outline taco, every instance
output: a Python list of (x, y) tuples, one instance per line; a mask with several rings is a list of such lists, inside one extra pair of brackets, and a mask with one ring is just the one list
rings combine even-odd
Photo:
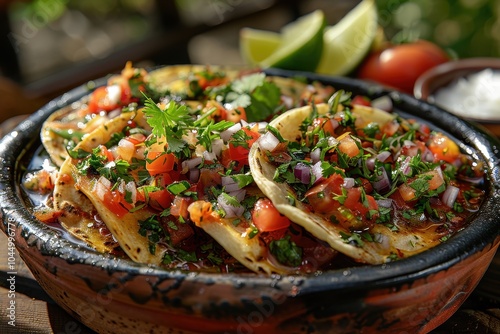
[[(137, 262), (165, 266), (171, 268), (226, 271), (250, 270), (263, 273), (285, 273), (311, 271), (327, 266), (336, 254), (329, 246), (308, 234), (300, 227), (278, 213), (264, 197), (248, 173), (248, 150), (259, 135), (259, 124), (250, 125), (245, 122), (214, 121), (208, 119), (211, 110), (202, 109), (194, 113), (187, 106), (171, 101), (166, 104), (156, 104), (149, 98), (145, 108), (132, 113), (124, 113), (89, 134), (72, 150), (60, 169), (54, 192), (54, 208), (60, 211), (59, 222), (71, 233), (101, 251), (116, 251), (117, 244), (128, 257)], [(102, 222), (109, 233), (102, 233)], [(260, 217), (258, 222), (253, 219), (256, 215)]]
[[(217, 112), (212, 115), (214, 119), (226, 119), (226, 113), (239, 121), (241, 113), (248, 112), (251, 121), (260, 121), (282, 111), (298, 105), (304, 100), (327, 90), (317, 85), (313, 87), (296, 80), (273, 77), (267, 77), (258, 70), (232, 67), (192, 65), (179, 65), (163, 67), (149, 72), (141, 68), (134, 68), (129, 61), (119, 75), (109, 76), (106, 85), (94, 88), (88, 95), (52, 114), (42, 125), (41, 140), (53, 163), (60, 168), (67, 156), (67, 150), (80, 142), (85, 135), (102, 126), (111, 119), (127, 112), (133, 112), (142, 106), (146, 96), (157, 102), (173, 100), (190, 106), (193, 110), (205, 108), (207, 106), (217, 108)], [(250, 76), (258, 72), (259, 76)], [(94, 83), (88, 83), (89, 89)], [(322, 98), (328, 98), (325, 93)]]
[[(338, 251), (361, 263), (379, 264), (407, 257), (419, 253), (444, 241), (463, 227), (476, 204), (472, 205), (467, 199), (471, 193), (475, 199), (482, 198), (483, 191), (475, 185), (462, 181), (470, 171), (481, 177), (482, 173), (470, 160), (460, 153), (457, 145), (446, 135), (431, 132), (427, 126), (369, 106), (352, 105), (348, 95), (339, 92), (332, 99), (333, 103), (306, 106), (288, 111), (271, 122), (269, 131), (258, 140), (250, 152), (250, 168), (255, 181), (264, 194), (271, 199), (277, 210)], [(443, 161), (442, 156), (443, 151), (447, 154)], [(448, 146), (436, 145), (444, 142)]]

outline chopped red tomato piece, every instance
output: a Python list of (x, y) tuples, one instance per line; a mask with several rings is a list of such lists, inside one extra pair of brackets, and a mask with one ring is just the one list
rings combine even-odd
[(345, 136), (345, 137), (341, 139), (339, 144), (338, 147), (339, 150), (351, 158), (355, 157), (356, 156), (360, 153), (360, 150), (356, 141), (350, 136)]
[(251, 130), (247, 128), (241, 128), (249, 138), (243, 143), (239, 143), (234, 140), (229, 140), (229, 157), (230, 159), (239, 163), (238, 167), (241, 167), (243, 165), (248, 165), (248, 159), (249, 151), (254, 142), (260, 137), (259, 133)]
[(193, 199), (189, 197), (175, 196), (172, 203), (170, 212), (172, 215), (177, 217), (181, 216), (185, 219), (187, 219), (189, 214), (188, 209), (189, 205), (193, 202)]
[(116, 190), (110, 191), (105, 192), (102, 199), (105, 206), (118, 217), (122, 217), (129, 212), (132, 207), (131, 203), (126, 202), (122, 194)]
[(369, 195), (365, 195), (366, 203), (363, 203), (361, 197), (362, 192), (361, 188), (351, 188), (347, 190), (347, 197), (344, 203), (344, 206), (350, 209), (355, 212), (358, 212), (361, 216), (365, 217), (369, 210), (378, 210), (378, 206), (373, 196)]
[(172, 202), (173, 197), (171, 193), (166, 189), (160, 189), (154, 191), (148, 192), (149, 202), (148, 204), (154, 209), (160, 211), (169, 208)]
[(448, 137), (439, 133), (432, 136), (430, 140), (429, 146), (428, 146), (437, 161), (444, 161), (452, 163), (459, 157), (460, 151), (458, 145), (452, 140)]
[(371, 102), (370, 101), (367, 97), (360, 95), (355, 95), (351, 102), (351, 105), (358, 105), (367, 106), (371, 106)]
[(175, 155), (171, 153), (157, 152), (151, 151), (147, 153), (146, 166), (147, 171), (153, 176), (163, 173), (167, 173), (173, 169), (176, 159)]
[(333, 174), (325, 180), (320, 183), (316, 185), (306, 192), (305, 196), (315, 212), (320, 213), (328, 213), (333, 211), (337, 209), (339, 205), (338, 201), (334, 199), (334, 197), (342, 194), (342, 187), (344, 180), (342, 176), (338, 174)]
[(253, 210), (252, 215), (252, 219), (255, 225), (260, 232), (269, 232), (283, 229), (289, 227), (291, 222), (287, 217), (283, 215), (277, 210), (269, 199), (265, 198), (260, 198), (256, 203)]
[(193, 235), (194, 231), (190, 224), (186, 223), (176, 222), (170, 222), (169, 224), (165, 224), (169, 234), (171, 242), (172, 242), (173, 246), (177, 246), (178, 245), (183, 241), (187, 239)]
[(314, 119), (311, 125), (315, 128), (321, 127), (325, 134), (332, 136), (335, 134), (334, 130), (335, 130), (333, 125), (331, 119), (327, 117), (319, 117), (315, 119)]

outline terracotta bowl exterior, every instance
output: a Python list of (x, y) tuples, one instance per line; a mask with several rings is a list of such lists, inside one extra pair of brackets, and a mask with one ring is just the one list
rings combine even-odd
[(40, 146), (39, 133), (42, 122), (55, 110), (76, 100), (88, 92), (84, 87), (77, 88), (53, 101), (23, 122), (0, 141), (0, 226), (16, 245), (18, 251), (40, 284), (55, 301), (81, 322), (99, 333), (390, 333), (427, 333), (447, 320), (471, 293), (485, 272), (500, 243), (500, 164), (499, 141), (466, 122), (436, 107), (409, 96), (366, 83), (349, 79), (317, 76), (305, 73), (269, 71), (284, 76), (298, 75), (371, 97), (390, 95), (397, 113), (427, 122), (434, 128), (440, 128), (461, 143), (463, 149), (486, 162), (488, 179), (485, 200), (469, 226), (441, 245), (411, 258), (378, 266), (362, 266), (324, 272), (309, 276), (270, 276), (227, 274), (187, 273), (146, 266), (92, 251), (75, 243), (59, 232), (34, 219), (28, 209), (19, 184), (23, 168), (33, 155), (33, 149)]
[[(423, 73), (417, 80), (414, 87), (414, 96), (419, 99), (434, 103), (433, 95), (437, 90), (450, 84), (454, 81), (471, 74), (476, 73), (488, 68), (495, 70), (500, 70), (500, 58), (467, 58), (460, 60), (452, 61), (437, 66)], [(487, 129), (495, 135), (500, 137), (500, 122), (498, 119), (489, 121), (483, 120), (475, 120), (472, 114), (469, 119), (476, 122)]]

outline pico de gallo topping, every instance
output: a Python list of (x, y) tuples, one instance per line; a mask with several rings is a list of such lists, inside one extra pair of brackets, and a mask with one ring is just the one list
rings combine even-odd
[[(267, 161), (275, 166), (273, 181), (290, 185), (292, 192), (289, 196), (291, 206), (299, 200), (311, 213), (322, 217), (324, 221), (337, 227), (344, 242), (361, 248), (367, 243), (384, 243), (383, 236), (373, 232), (375, 225), (384, 225), (397, 235), (400, 229), (427, 230), (442, 242), (465, 226), (468, 217), (477, 211), (484, 195), (483, 189), (484, 173), (480, 163), (461, 153), (458, 145), (446, 134), (433, 131), (425, 124), (411, 119), (404, 119), (394, 114), (392, 118), (383, 117), (389, 121), (382, 124), (357, 117), (357, 109), (366, 107), (370, 100), (338, 90), (329, 101), (329, 113), (320, 115), (313, 105), (312, 113), (300, 124), (300, 137), (285, 141), (277, 129), (271, 127), (259, 144)], [(395, 260), (406, 256), (396, 251), (388, 256), (388, 260)]]

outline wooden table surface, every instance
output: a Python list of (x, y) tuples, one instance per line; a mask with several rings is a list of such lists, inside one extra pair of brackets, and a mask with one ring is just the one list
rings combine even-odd
[[(6, 235), (0, 232), (0, 316), (0, 334), (18, 333), (35, 334), (61, 333), (74, 334), (91, 334), (95, 333), (75, 319), (56, 304), (52, 300), (40, 287), (16, 251), (15, 254), (10, 254)], [(451, 333), (464, 334), (491, 334), (500, 333), (500, 252), (498, 252), (486, 274), (474, 292), (454, 315), (448, 321), (432, 332), (432, 334), (447, 334)], [(8, 309), (10, 300), (9, 296), (10, 290), (9, 272), (15, 272), (16, 328), (9, 325)], [(15, 262), (11, 260), (10, 255), (14, 255)], [(0, 127), (0, 139), (3, 134)], [(10, 123), (15, 124), (19, 118)]]

